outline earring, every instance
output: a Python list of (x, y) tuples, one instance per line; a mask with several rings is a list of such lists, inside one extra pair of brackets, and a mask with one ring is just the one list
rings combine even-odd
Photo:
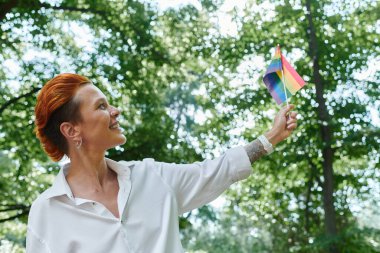
[(76, 142), (76, 148), (79, 150), (82, 144), (82, 139), (81, 137), (80, 141)]

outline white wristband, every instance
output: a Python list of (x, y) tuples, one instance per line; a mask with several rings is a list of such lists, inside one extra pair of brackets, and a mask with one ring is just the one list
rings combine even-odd
[(260, 135), (258, 138), (259, 140), (262, 144), (268, 155), (272, 153), (274, 150), (272, 145), (264, 135)]

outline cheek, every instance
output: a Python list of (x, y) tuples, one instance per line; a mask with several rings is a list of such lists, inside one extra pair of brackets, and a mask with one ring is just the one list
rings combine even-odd
[(102, 132), (104, 132), (108, 130), (109, 124), (109, 118), (104, 112), (103, 114), (97, 115), (95, 116), (97, 117), (92, 117), (87, 119), (86, 122), (84, 130), (85, 130), (87, 136), (99, 135)]

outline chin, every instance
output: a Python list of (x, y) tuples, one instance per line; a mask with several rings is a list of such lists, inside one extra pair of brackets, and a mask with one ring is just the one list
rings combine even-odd
[(116, 137), (113, 137), (111, 142), (108, 142), (108, 145), (106, 144), (107, 147), (106, 150), (114, 148), (118, 146), (123, 145), (125, 144), (127, 139), (126, 138), (123, 134), (120, 134), (120, 135), (115, 138)]
[(122, 145), (126, 143), (126, 137), (123, 135), (121, 135), (120, 141), (114, 146), (117, 146)]
[(125, 144), (127, 139), (126, 138), (123, 134), (123, 141), (118, 145), (124, 145)]

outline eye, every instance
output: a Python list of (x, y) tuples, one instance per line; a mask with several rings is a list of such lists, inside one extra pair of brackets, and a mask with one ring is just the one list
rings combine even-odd
[(104, 110), (102, 109), (106, 109), (107, 108), (105, 104), (106, 103), (103, 103), (99, 105), (98, 108)]

